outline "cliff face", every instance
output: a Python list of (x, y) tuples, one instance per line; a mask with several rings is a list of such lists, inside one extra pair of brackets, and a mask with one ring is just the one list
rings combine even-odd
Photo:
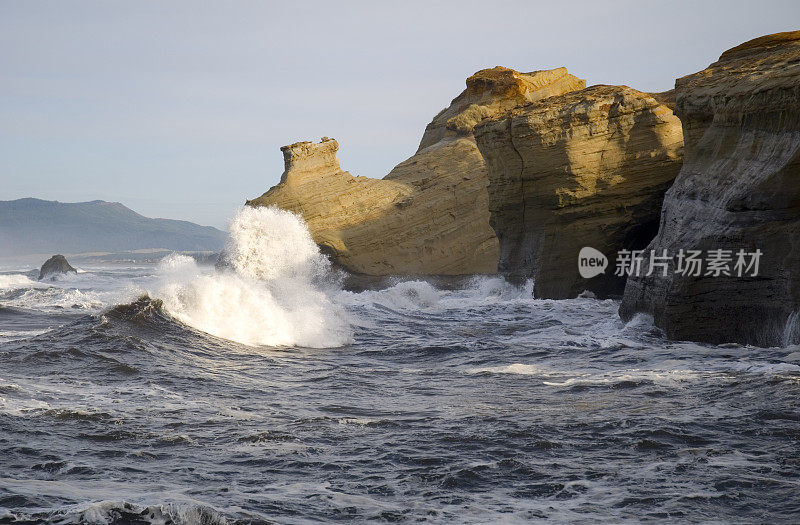
[(521, 73), (511, 69), (499, 66), (479, 71), (466, 80), (467, 88), (451, 102), (450, 106), (439, 113), (427, 126), (419, 147), (420, 151), (445, 139), (472, 136), (474, 126), (484, 118), (499, 115), (517, 106), (561, 94), (585, 88), (587, 82), (568, 73), (564, 67), (527, 73)]
[[(286, 168), (280, 183), (259, 198), (248, 201), (248, 205), (273, 205), (302, 215), (316, 243), (340, 264), (353, 271), (371, 275), (406, 274), (458, 274), (495, 272), (496, 266), (496, 241), (488, 225), (485, 190), (480, 183), (485, 179), (482, 159), (473, 155), (470, 147), (462, 141), (455, 141), (436, 153), (433, 162), (430, 154), (417, 155), (395, 168), (386, 180), (358, 177), (341, 170), (335, 155), (339, 145), (335, 140), (325, 138), (319, 143), (304, 142), (282, 147)], [(438, 176), (444, 157), (449, 163), (443, 176)]]
[[(676, 111), (682, 121), (686, 144), (684, 166), (665, 198), (659, 232), (647, 250), (667, 250), (673, 257), (680, 250), (731, 250), (730, 275), (709, 276), (705, 266), (700, 276), (677, 274), (674, 260), (666, 276), (661, 272), (629, 279), (619, 314), (626, 320), (638, 311), (653, 314), (656, 323), (672, 338), (719, 342), (775, 344), (796, 340), (798, 333), (793, 320), (800, 305), (800, 88), (800, 31), (760, 37), (725, 52), (708, 69), (676, 80)], [(735, 266), (739, 249), (746, 254), (762, 251), (758, 275), (749, 270), (740, 278)]]
[(481, 118), (495, 115), (519, 104), (584, 87), (585, 82), (567, 73), (564, 68), (527, 74), (500, 67), (478, 72), (467, 80), (467, 88), (428, 125), (416, 154), (396, 167), (383, 179), (355, 177), (341, 170), (335, 155), (339, 145), (335, 140), (325, 139), (319, 144), (305, 142), (283, 147), (285, 168), (280, 183), (258, 198), (246, 203), (255, 206), (276, 206), (301, 214), (307, 222), (314, 240), (338, 262), (352, 271), (373, 275), (406, 274), (430, 274), (451, 275), (496, 272), (498, 257), (498, 243), (489, 221), (486, 165), (475, 143), (473, 128)]
[[(273, 205), (303, 215), (316, 242), (330, 253), (338, 255), (353, 266), (361, 269), (364, 265), (362, 259), (368, 250), (352, 254), (347, 243), (354, 236), (346, 234), (369, 224), (379, 224), (387, 214), (393, 213), (396, 203), (400, 203), (413, 192), (413, 188), (405, 184), (361, 177), (355, 177), (341, 169), (336, 154), (339, 145), (336, 140), (324, 137), (320, 143), (302, 142), (282, 147), (285, 168), (279, 184), (257, 199), (247, 202), (248, 205)], [(357, 237), (363, 244), (369, 244), (369, 235)]]
[[(593, 86), (520, 107), (478, 125), (475, 130), (478, 145), (487, 163), (489, 183), (488, 189), (491, 223), (499, 238), (500, 250), (499, 270), (514, 280), (534, 278), (535, 296), (545, 298), (569, 298), (586, 289), (602, 295), (623, 293), (624, 279), (614, 276), (613, 257), (619, 249), (643, 248), (655, 234), (663, 195), (680, 169), (682, 142), (680, 122), (667, 105), (671, 93), (651, 95), (623, 86)], [(578, 254), (585, 245), (600, 250), (612, 260), (605, 273), (589, 279), (581, 278), (578, 269)]]

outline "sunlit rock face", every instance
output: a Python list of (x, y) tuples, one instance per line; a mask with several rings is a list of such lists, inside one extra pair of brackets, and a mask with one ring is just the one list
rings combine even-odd
[(498, 241), (489, 223), (486, 165), (475, 143), (473, 128), (481, 119), (499, 114), (515, 106), (584, 87), (586, 82), (567, 73), (565, 68), (527, 73), (498, 67), (477, 72), (467, 80), (467, 88), (428, 124), (416, 154), (398, 165), (383, 180), (354, 176), (340, 168), (336, 155), (339, 143), (329, 138), (319, 143), (303, 142), (284, 147), (285, 170), (280, 183), (261, 196), (248, 202), (252, 206), (275, 206), (298, 213), (307, 221), (314, 240), (340, 264), (352, 271), (373, 275), (406, 274), (435, 274), (448, 275), (493, 273), (497, 271)]
[(800, 150), (800, 31), (759, 37), (723, 53), (718, 60), (703, 71), (676, 80), (676, 111), (682, 122), (686, 145), (684, 166), (666, 197), (658, 235), (649, 247), (655, 250), (729, 250), (762, 251), (758, 276), (746, 271), (741, 278), (731, 267), (732, 276), (695, 276), (675, 275), (674, 266), (665, 278), (661, 273), (629, 279), (619, 313), (626, 320), (639, 311), (654, 315), (655, 323), (673, 338), (717, 342), (735, 342), (771, 345), (797, 341), (796, 313), (800, 305)]
[[(483, 122), (475, 128), (477, 143), (487, 163), (489, 204), (491, 223), (500, 241), (500, 272), (516, 281), (533, 278), (536, 297), (560, 299), (574, 297), (586, 289), (604, 297), (622, 293), (625, 279), (614, 275), (613, 258), (617, 250), (643, 248), (655, 235), (663, 196), (680, 169), (683, 142), (680, 122), (670, 107), (670, 93), (648, 94), (623, 86), (599, 85), (549, 98), (522, 106)], [(586, 280), (578, 271), (578, 255), (582, 247), (593, 247), (611, 258), (611, 266), (606, 272)]]
[(451, 102), (450, 106), (439, 113), (427, 126), (419, 147), (420, 151), (444, 139), (471, 136), (476, 124), (486, 117), (494, 117), (518, 106), (565, 93), (585, 88), (586, 81), (568, 73), (565, 67), (526, 73), (521, 73), (511, 69), (499, 66), (479, 71), (466, 80), (467, 88)]

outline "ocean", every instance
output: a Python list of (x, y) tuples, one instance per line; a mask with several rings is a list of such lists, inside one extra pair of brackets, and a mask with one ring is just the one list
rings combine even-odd
[(496, 276), (473, 276), (448, 285), (422, 279), (390, 279), (380, 287), (358, 291), (343, 288), (343, 277), (318, 251), (303, 223), (291, 214), (272, 209), (246, 209), (233, 219), (224, 269), (198, 265), (189, 257), (174, 254), (156, 265), (77, 266), (80, 272), (39, 283), (36, 267), (4, 267), (0, 273), (0, 523), (221, 523), (416, 522), (449, 523), (605, 522), (800, 523), (800, 346), (766, 348), (670, 341), (643, 315), (623, 324), (617, 316), (618, 301), (584, 297), (558, 301), (533, 298), (531, 282), (517, 287)]

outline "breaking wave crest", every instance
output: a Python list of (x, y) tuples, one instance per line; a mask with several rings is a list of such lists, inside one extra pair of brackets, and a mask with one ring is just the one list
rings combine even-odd
[(38, 284), (30, 279), (25, 275), (21, 274), (6, 274), (4, 275), (0, 275), (0, 289), (27, 287), (32, 287)]
[(272, 208), (246, 208), (239, 211), (231, 222), (230, 235), (225, 252), (228, 268), (213, 273), (199, 267), (191, 257), (173, 254), (162, 262), (159, 269), (160, 281), (154, 296), (162, 301), (167, 312), (182, 322), (209, 334), (248, 345), (297, 346), (320, 348), (341, 346), (352, 341), (351, 330), (344, 310), (332, 302), (330, 295), (339, 289), (328, 260), (319, 251), (302, 219), (290, 212)]
[(58, 523), (62, 525), (92, 523), (128, 523), (161, 525), (166, 524), (183, 525), (181, 524), (223, 525), (231, 522), (215, 509), (197, 502), (168, 503), (153, 505), (142, 505), (121, 501), (106, 501), (78, 504), (67, 510), (30, 513), (19, 512), (13, 513), (0, 511), (0, 522), (5, 523), (4, 518), (11, 523), (24, 523), (45, 522)]

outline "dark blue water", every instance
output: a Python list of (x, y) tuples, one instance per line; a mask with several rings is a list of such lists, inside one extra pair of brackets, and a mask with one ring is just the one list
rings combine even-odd
[(495, 278), (476, 279), (455, 290), (439, 290), (424, 282), (401, 283), (383, 291), (333, 293), (332, 301), (348, 312), (353, 344), (323, 348), (249, 346), (210, 336), (173, 318), (158, 300), (128, 298), (122, 306), (114, 306), (119, 291), (146, 277), (150, 269), (91, 269), (74, 280), (43, 285), (7, 280), (0, 297), (0, 522), (178, 523), (267, 522), (286, 523), (391, 521), (406, 522), (512, 523), (549, 520), (560, 523), (633, 522), (800, 523), (800, 349), (702, 345), (667, 341), (644, 317), (625, 325), (616, 318), (617, 303), (586, 298), (563, 301), (534, 300), (527, 289), (516, 289)]

